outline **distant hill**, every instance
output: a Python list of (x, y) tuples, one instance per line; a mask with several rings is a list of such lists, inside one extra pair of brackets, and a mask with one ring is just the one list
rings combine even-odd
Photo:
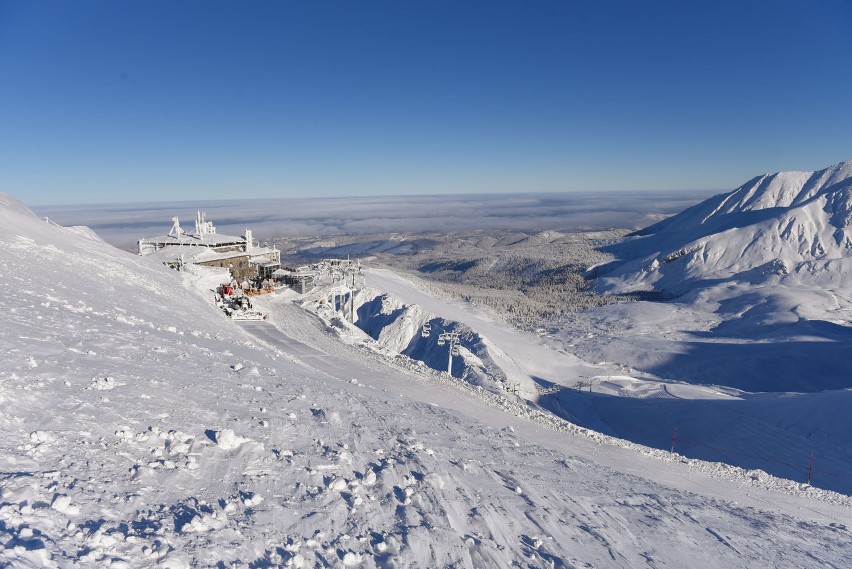
[(678, 296), (697, 288), (728, 282), (759, 284), (815, 285), (836, 288), (849, 288), (852, 281), (852, 159), (816, 172), (783, 172), (756, 177), (733, 191), (712, 197), (684, 211), (633, 234), (626, 240), (608, 249), (618, 260), (596, 270), (602, 290), (621, 292), (652, 289), (671, 296)]

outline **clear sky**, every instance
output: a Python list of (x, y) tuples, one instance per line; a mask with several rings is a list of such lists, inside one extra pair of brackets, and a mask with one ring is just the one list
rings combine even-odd
[(214, 198), (677, 189), (730, 189), (760, 173), (785, 169), (817, 169), (852, 157), (852, 3), (844, 0), (774, 1), (462, 1), (278, 0), (266, 2), (0, 0), (0, 189), (31, 205)]

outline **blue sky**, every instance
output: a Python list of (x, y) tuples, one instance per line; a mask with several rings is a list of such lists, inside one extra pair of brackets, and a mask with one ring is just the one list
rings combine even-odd
[(0, 189), (31, 205), (193, 199), (624, 190), (730, 189), (759, 173), (784, 169), (817, 169), (852, 157), (852, 4), (844, 1), (775, 2), (439, 1), (109, 2), (80, 1), (0, 2)]

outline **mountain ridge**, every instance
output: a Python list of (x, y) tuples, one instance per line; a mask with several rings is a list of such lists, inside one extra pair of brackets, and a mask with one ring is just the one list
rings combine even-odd
[(627, 240), (607, 248), (618, 260), (597, 271), (602, 290), (618, 292), (654, 289), (672, 296), (678, 296), (706, 284), (727, 281), (742, 281), (755, 283), (790, 282), (847, 287), (852, 285), (849, 276), (852, 265), (852, 159), (815, 172), (782, 172), (755, 177), (731, 192), (716, 195), (680, 213), (630, 235)]

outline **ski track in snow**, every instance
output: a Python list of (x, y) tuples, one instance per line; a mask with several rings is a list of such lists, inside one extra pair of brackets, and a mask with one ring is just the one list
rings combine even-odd
[(213, 307), (209, 295), (188, 290), (178, 275), (11, 209), (0, 207), (0, 281), (3, 285), (0, 388), (0, 567), (588, 567), (849, 566), (852, 561), (847, 507), (708, 476), (675, 458), (671, 462), (551, 429), (504, 412), (402, 360), (392, 363), (359, 344), (347, 345), (328, 332), (327, 325), (281, 298), (269, 298), (273, 324), (233, 324)]

